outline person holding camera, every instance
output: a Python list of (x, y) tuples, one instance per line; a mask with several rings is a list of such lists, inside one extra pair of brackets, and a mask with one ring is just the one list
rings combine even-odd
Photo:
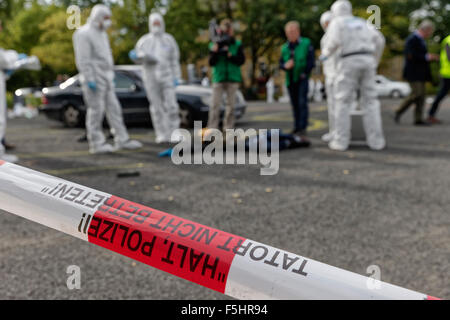
[(222, 101), (223, 94), (225, 91), (227, 95), (225, 116), (223, 122), (223, 132), (227, 129), (233, 129), (235, 121), (234, 112), (237, 91), (242, 80), (240, 67), (245, 63), (245, 57), (241, 41), (235, 39), (232, 24), (228, 18), (221, 22), (216, 35), (209, 44), (210, 56), (209, 63), (213, 70), (212, 73), (213, 92), (212, 105), (209, 112), (208, 128), (215, 129), (219, 129), (220, 113), (220, 108)]

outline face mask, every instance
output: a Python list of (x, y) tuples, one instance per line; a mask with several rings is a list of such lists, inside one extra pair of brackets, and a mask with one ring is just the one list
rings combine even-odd
[(153, 26), (152, 27), (152, 33), (159, 34), (162, 32), (162, 27), (160, 26), (155, 25)]
[(111, 27), (112, 23), (113, 22), (109, 19), (105, 20), (103, 22), (103, 29), (105, 30)]

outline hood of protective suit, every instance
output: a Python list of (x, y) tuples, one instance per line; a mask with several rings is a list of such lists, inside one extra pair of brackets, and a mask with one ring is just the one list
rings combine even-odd
[(320, 18), (320, 23), (322, 27), (325, 31), (326, 27), (324, 26), (332, 20), (332, 15), (331, 11), (327, 11), (323, 13)]
[(332, 5), (331, 10), (332, 16), (335, 17), (347, 16), (352, 15), (352, 4), (347, 0), (338, 0)]
[(102, 4), (98, 4), (93, 7), (93, 8), (88, 19), (88, 23), (92, 25), (97, 28), (101, 28), (100, 27), (103, 22), (105, 17), (107, 16), (111, 16), (112, 14), (110, 9), (106, 6)]
[[(163, 34), (165, 31), (165, 24), (163, 16), (159, 13), (151, 13), (149, 17), (149, 27), (150, 33), (157, 35), (159, 34)], [(160, 27), (158, 28), (154, 26), (153, 25), (153, 24), (155, 21), (159, 21), (160, 23)]]

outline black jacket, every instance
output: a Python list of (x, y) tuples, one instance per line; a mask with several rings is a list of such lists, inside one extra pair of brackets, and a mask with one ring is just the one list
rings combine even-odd
[(429, 61), (427, 59), (428, 50), (425, 41), (415, 33), (413, 33), (407, 38), (405, 46), (405, 62), (403, 76), (406, 80), (410, 82), (417, 81), (423, 82), (432, 81), (431, 70)]

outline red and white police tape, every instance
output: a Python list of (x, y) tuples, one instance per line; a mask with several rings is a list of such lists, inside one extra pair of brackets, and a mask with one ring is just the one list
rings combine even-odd
[(0, 161), (0, 209), (1, 209), (100, 246), (182, 278), (238, 299), (418, 299), (422, 300), (433, 299), (433, 297), (383, 282), (371, 290), (367, 282), (373, 279), (340, 269), (260, 243), (215, 229), (105, 193), (16, 165)]

